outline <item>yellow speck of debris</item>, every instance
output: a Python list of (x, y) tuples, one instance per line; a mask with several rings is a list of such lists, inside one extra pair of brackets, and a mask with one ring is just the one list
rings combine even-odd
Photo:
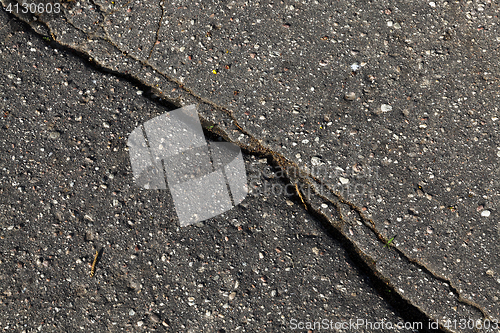
[(99, 252), (97, 250), (95, 256), (91, 269), (90, 277), (93, 277), (95, 273), (97, 260)]

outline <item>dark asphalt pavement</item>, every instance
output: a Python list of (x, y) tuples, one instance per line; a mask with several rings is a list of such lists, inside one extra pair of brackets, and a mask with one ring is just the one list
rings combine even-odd
[[(500, 315), (498, 217), (500, 139), (498, 135), (499, 53), (498, 2), (314, 1), (230, 1), (190, 2), (76, 1), (61, 3), (61, 13), (22, 14), (7, 0), (2, 0), (0, 31), (2, 70), (0, 92), (1, 121), (0, 190), (1, 305), (0, 326), (7, 331), (113, 331), (117, 330), (203, 332), (305, 331), (308, 324), (326, 319), (333, 324), (363, 319), (367, 322), (423, 322), (418, 331), (439, 331), (428, 325), (437, 321), (441, 332), (496, 332)], [(214, 219), (181, 229), (168, 191), (148, 191), (134, 187), (126, 142), (133, 128), (167, 111), (196, 103), (206, 135), (238, 144), (243, 150), (251, 192), (242, 204)], [(94, 278), (88, 276), (95, 251), (103, 249)], [(373, 332), (373, 326), (332, 328), (340, 332)], [(380, 331), (409, 331), (382, 327)]]

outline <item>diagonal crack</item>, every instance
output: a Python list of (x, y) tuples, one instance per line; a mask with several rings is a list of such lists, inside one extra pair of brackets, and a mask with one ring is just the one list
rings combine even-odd
[[(232, 110), (217, 104), (197, 94), (176, 79), (160, 73), (164, 77), (171, 82), (178, 84), (180, 88), (199, 101), (209, 105), (214, 108), (228, 115), (236, 129), (242, 134), (246, 135), (251, 140), (249, 145), (243, 144), (230, 138), (229, 129), (224, 130), (220, 127), (216, 127), (218, 131), (215, 133), (224, 137), (227, 141), (235, 143), (241, 148), (251, 153), (258, 154), (271, 158), (273, 162), (284, 170), (300, 170), (299, 176), (287, 172), (287, 176), (291, 183), (296, 184), (301, 184), (300, 189), (309, 186), (314, 187), (311, 180), (319, 184), (322, 184), (320, 180), (306, 172), (293, 162), (282, 155), (265, 146), (258, 140), (240, 126)], [(472, 307), (482, 314), (484, 319), (488, 318), (492, 320), (487, 314), (485, 310), (475, 303), (462, 297), (455, 286), (449, 279), (431, 271), (422, 263), (415, 259), (409, 257), (401, 251), (396, 249), (399, 256), (405, 260), (421, 269), (429, 276), (450, 286), (450, 290), (455, 296), (458, 302)], [(363, 214), (360, 208), (344, 198), (339, 194), (328, 189), (331, 195), (338, 200), (338, 202), (326, 197), (321, 197), (334, 205), (339, 210), (338, 203), (346, 204), (353, 211), (359, 215), (363, 223), (376, 237), (379, 243), (382, 245), (386, 244), (387, 240), (375, 227), (374, 222)], [(373, 263), (376, 262), (370, 255), (361, 250), (359, 246), (355, 244), (355, 240), (344, 233), (340, 226), (332, 226), (351, 242), (355, 250), (371, 268), (373, 273), (383, 280), (395, 290), (397, 289), (388, 279), (379, 273), (376, 267)], [(322, 213), (316, 208), (312, 207), (310, 202), (306, 202), (310, 211), (326, 219), (328, 223), (332, 223), (327, 216)], [(156, 71), (147, 61), (142, 61), (139, 59), (133, 59), (141, 62), (145, 66), (149, 67)], [(300, 176), (300, 173), (307, 175), (308, 176)], [(316, 191), (315, 195), (320, 195)], [(344, 218), (340, 218), (344, 222)]]
[[(237, 128), (252, 139), (254, 146), (241, 145), (237, 142), (232, 142), (254, 153), (259, 153), (272, 158), (274, 162), (286, 172), (291, 166), (293, 170), (300, 170), (298, 178), (295, 174), (286, 173), (291, 183), (299, 184), (302, 191), (308, 188), (313, 190), (315, 195), (334, 205), (338, 212), (341, 218), (341, 223), (346, 223), (340, 209), (339, 204), (345, 204), (354, 212), (359, 215), (363, 226), (369, 229), (381, 245), (385, 245), (388, 240), (376, 229), (374, 221), (365, 216), (360, 208), (326, 186), (318, 179), (305, 171), (282, 155), (262, 145), (257, 139), (253, 137), (239, 126), (232, 112), (221, 108), (221, 111), (225, 111), (232, 119)], [(451, 280), (430, 270), (425, 264), (413, 258), (409, 257), (402, 251), (396, 247), (391, 247), (396, 251), (399, 257), (414, 265), (423, 271), (427, 275), (439, 281), (449, 285), (449, 289), (455, 296), (458, 302), (471, 306), (480, 312), (484, 319), (488, 319), (493, 320), (480, 305), (472, 301), (462, 297), (458, 289)], [(315, 208), (309, 200), (304, 203), (309, 207), (308, 211), (320, 216), (330, 223), (332, 223), (329, 217), (316, 207)], [(340, 225), (335, 225), (331, 225), (344, 235), (349, 241), (353, 242), (352, 238), (345, 234)], [(325, 188), (334, 198), (326, 196), (317, 190), (318, 186)], [(353, 243), (357, 253), (364, 257), (369, 255)], [(376, 273), (376, 267), (372, 264), (377, 262), (372, 258), (368, 263)], [(300, 195), (301, 199), (311, 197), (304, 195)], [(305, 177), (300, 175), (301, 173), (306, 175)], [(387, 278), (381, 277), (388, 282)], [(395, 290), (396, 288), (392, 285)]]
[[(373, 257), (362, 250), (354, 238), (349, 236), (342, 228), (348, 223), (342, 213), (341, 205), (345, 205), (361, 219), (361, 225), (368, 229), (378, 243), (382, 245), (386, 244), (387, 240), (376, 228), (374, 222), (363, 214), (361, 209), (325, 185), (317, 178), (302, 169), (296, 164), (280, 154), (265, 146), (257, 139), (240, 126), (238, 121), (233, 112), (228, 108), (220, 105), (199, 95), (183, 85), (180, 81), (163, 73), (158, 72), (147, 60), (138, 59), (131, 55), (127, 56), (164, 77), (168, 82), (177, 84), (180, 89), (199, 102), (206, 104), (228, 116), (231, 120), (230, 127), (217, 126), (207, 130), (223, 137), (228, 141), (234, 143), (247, 152), (264, 156), (270, 158), (273, 164), (282, 168), (285, 172), (289, 181), (293, 184), (297, 185), (298, 191), (312, 190), (317, 198), (300, 195), (307, 207), (309, 212), (327, 224), (327, 227), (332, 227), (346, 239), (361, 259), (370, 269), (371, 273), (382, 280), (394, 290), (398, 290), (389, 280), (379, 272), (376, 266), (377, 262)], [(399, 257), (410, 263), (432, 278), (448, 285), (458, 302), (470, 306), (482, 314), (483, 318), (492, 319), (483, 308), (474, 302), (463, 298), (455, 285), (447, 278), (438, 274), (427, 268), (425, 264), (413, 258), (409, 257), (401, 250), (396, 247), (392, 247)], [(318, 208), (315, 201), (318, 197), (334, 207), (340, 215), (340, 223), (334, 223), (328, 215)], [(140, 84), (155, 89), (145, 83), (141, 79), (131, 75), (124, 75), (96, 62), (91, 63), (100, 70), (104, 70), (125, 79), (134, 84)], [(61, 44), (54, 38), (57, 47), (61, 47), (85, 59), (84, 54), (70, 46)], [(156, 40), (150, 51), (150, 57), (157, 42), (162, 19), (164, 13), (163, 2), (159, 2), (162, 7), (162, 14), (156, 34)], [(238, 140), (232, 139), (241, 133), (249, 139), (249, 143), (245, 144)], [(122, 50), (108, 38), (97, 37), (110, 44), (123, 54)], [(300, 170), (299, 175), (286, 172), (291, 169)], [(67, 22), (76, 29), (85, 33), (89, 38), (93, 37), (72, 24)], [(202, 122), (211, 123), (209, 120), (200, 115)], [(325, 189), (327, 194), (319, 190), (319, 188)], [(406, 300), (399, 292), (401, 299)], [(229, 134), (233, 131), (237, 134)], [(419, 308), (422, 313), (426, 312)]]
[[(423, 271), (426, 275), (430, 276), (439, 281), (449, 285), (449, 289), (455, 296), (458, 302), (471, 306), (481, 312), (483, 318), (493, 320), (480, 305), (472, 301), (462, 297), (458, 289), (451, 280), (432, 271), (422, 263), (415, 259), (407, 256), (404, 252), (395, 246), (391, 246), (391, 249), (397, 252), (398, 256), (403, 259), (414, 265)], [(330, 193), (335, 195), (339, 202), (346, 205), (359, 216), (363, 223), (362, 225), (370, 230), (377, 238), (379, 242), (383, 245), (387, 244), (388, 240), (376, 229), (373, 221), (365, 216), (361, 210), (351, 202), (345, 200), (341, 196), (329, 189), (328, 190)], [(331, 199), (325, 196), (320, 192), (317, 191), (317, 186), (314, 186), (314, 190), (316, 195), (323, 199), (334, 203)], [(347, 219), (342, 216), (340, 208), (338, 211), (343, 222)], [(315, 184), (320, 186), (327, 187), (321, 184)]]

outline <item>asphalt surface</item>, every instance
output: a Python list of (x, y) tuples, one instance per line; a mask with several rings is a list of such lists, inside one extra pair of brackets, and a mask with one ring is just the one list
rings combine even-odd
[[(276, 2), (76, 2), (63, 3), (60, 14), (27, 15), (2, 12), (2, 213), (2, 304), (5, 316), (0, 323), (5, 330), (89, 330), (244, 331), (293, 331), (292, 318), (304, 323), (327, 319), (336, 322), (354, 319), (438, 323), (442, 332), (498, 331), (499, 304), (498, 237), (498, 106), (499, 58), (498, 3), (350, 1)], [(168, 193), (134, 189), (126, 146), (127, 135), (138, 125), (166, 111), (197, 103), (205, 130), (243, 147), (252, 192), (241, 206), (202, 224), (180, 229)], [(96, 250), (103, 248), (95, 278), (87, 276)], [(337, 331), (375, 331), (367, 328), (340, 327)]]

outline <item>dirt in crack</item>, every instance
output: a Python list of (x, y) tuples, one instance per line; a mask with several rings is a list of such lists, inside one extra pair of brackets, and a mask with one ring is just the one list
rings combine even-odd
[(161, 14), (160, 18), (158, 22), (158, 28), (156, 31), (156, 35), (154, 43), (152, 46), (148, 56), (146, 60), (148, 60), (151, 58), (153, 51), (155, 47), (159, 42), (159, 33), (163, 19), (165, 11), (164, 6), (164, 2), (160, 0), (159, 5), (161, 9)]

